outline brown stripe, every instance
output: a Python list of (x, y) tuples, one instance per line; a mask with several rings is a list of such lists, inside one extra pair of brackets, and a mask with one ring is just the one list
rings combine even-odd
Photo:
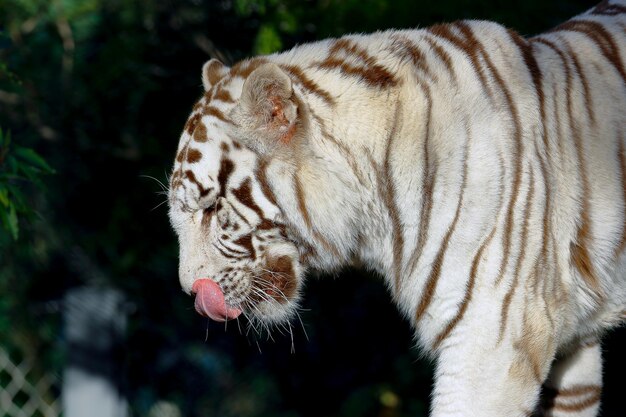
[[(241, 220), (249, 226), (251, 226), (250, 222), (246, 219), (240, 211), (232, 204), (231, 203), (231, 208), (237, 215)], [(236, 224), (232, 226), (234, 230), (238, 230), (238, 225)]]
[(213, 100), (218, 100), (227, 103), (231, 103), (235, 102), (235, 101), (228, 90), (221, 85), (217, 88), (217, 90), (213, 96)]
[(187, 151), (189, 146), (189, 142), (188, 144), (187, 142), (177, 155), (176, 157), (176, 161), (180, 163), (186, 158)]
[(223, 113), (222, 111), (217, 108), (211, 106), (207, 106), (204, 110), (204, 115), (211, 116), (215, 117), (216, 118), (225, 122), (231, 122)]
[(589, 85), (586, 77), (579, 60), (577, 54), (572, 50), (568, 47), (568, 52), (572, 60), (574, 67), (583, 87), (583, 93), (585, 105), (586, 110), (590, 121), (594, 127), (596, 123), (595, 114), (593, 106), (592, 97)]
[(578, 412), (591, 407), (595, 405), (600, 401), (601, 397), (601, 392), (598, 392), (582, 401), (577, 402), (573, 403), (559, 403), (559, 397), (557, 397), (554, 405), (553, 410), (568, 412)]
[(200, 195), (200, 197), (204, 197), (214, 188), (210, 187), (206, 189), (202, 186), (202, 185), (196, 178), (194, 174), (191, 170), (186, 170), (184, 174), (185, 174), (185, 176), (191, 183), (195, 184), (199, 191)]
[[(227, 253), (223, 250), (216, 244), (212, 245), (221, 253), (221, 255), (227, 258), (232, 259), (237, 259), (242, 257), (242, 256), (235, 256)], [(247, 257), (248, 256), (244, 256), (243, 257)]]
[(543, 274), (539, 274), (538, 270), (541, 262), (543, 262), (543, 269), (545, 270), (545, 264), (548, 260), (548, 243), (551, 230), (551, 223), (550, 219), (551, 207), (551, 197), (552, 193), (546, 165), (544, 158), (535, 146), (535, 155), (540, 165), (541, 176), (543, 180), (544, 188), (544, 199), (545, 197), (542, 225), (542, 235), (540, 256), (536, 259), (535, 274), (535, 281), (533, 285), (536, 294), (538, 290), (538, 280), (541, 275), (545, 281), (547, 277)]
[(294, 187), (298, 205), (298, 208), (308, 230), (312, 230), (312, 226), (310, 218), (306, 204), (304, 193), (300, 181), (299, 176), (295, 174), (294, 181)]
[(546, 338), (540, 337), (533, 323), (529, 323), (528, 314), (529, 305), (528, 301), (528, 294), (525, 294), (525, 298), (523, 316), (523, 322), (521, 332), (521, 336), (514, 342), (514, 346), (519, 354), (517, 361), (521, 362), (526, 361), (530, 366), (534, 379), (537, 384), (541, 384), (546, 375), (542, 375), (542, 369), (549, 372), (549, 367), (546, 367), (553, 358), (551, 353), (553, 344), (552, 335), (548, 333)]
[(207, 141), (208, 139), (208, 135), (206, 127), (201, 121), (200, 123), (198, 123), (193, 133), (193, 139), (194, 141), (202, 143)]
[(232, 190), (232, 195), (244, 205), (252, 210), (256, 213), (260, 220), (264, 220), (264, 214), (262, 210), (256, 203), (253, 198), (252, 193), (251, 182), (250, 178), (246, 178), (238, 188)]
[(463, 158), (463, 170), (461, 182), (461, 188), (457, 206), (454, 218), (447, 231), (443, 239), (438, 252), (434, 260), (431, 271), (423, 290), (422, 296), (416, 310), (415, 317), (416, 324), (419, 322), (429, 306), (435, 293), (438, 282), (440, 276), (444, 258), (449, 245), (450, 239), (454, 231), (460, 215), (467, 183), (467, 176), (468, 166), (467, 162), (471, 139), (468, 125), (466, 126), (467, 142), (466, 140)]
[(339, 154), (345, 158), (349, 165), (353, 173), (360, 183), (364, 185), (365, 181), (363, 175), (358, 165), (357, 161), (350, 148), (338, 140), (331, 134), (329, 132), (323, 119), (319, 116), (311, 109), (308, 110), (317, 123), (324, 138), (340, 149)]
[(323, 89), (306, 75), (305, 74), (302, 69), (294, 65), (281, 65), (281, 69), (282, 68), (293, 76), (301, 87), (310, 93), (315, 95), (324, 101), (329, 105), (333, 106), (336, 104), (334, 99), (329, 92)]
[[(366, 50), (350, 40), (344, 38), (335, 41), (331, 47), (327, 58), (318, 64), (319, 67), (325, 69), (339, 69), (343, 74), (359, 78), (372, 87), (383, 88), (393, 87), (397, 84), (397, 80), (386, 68), (376, 62), (374, 58), (368, 54)], [(361, 61), (361, 66), (350, 64), (337, 56), (341, 50), (348, 57), (354, 57)]]
[(422, 184), (421, 188), (422, 194), (421, 199), (422, 203), (419, 226), (419, 230), (417, 238), (416, 245), (408, 262), (407, 270), (409, 275), (414, 271), (422, 254), (428, 234), (432, 206), (433, 192), (436, 178), (437, 168), (436, 160), (431, 164), (429, 153), (429, 143), (432, 113), (432, 98), (430, 88), (425, 84), (418, 80), (418, 84), (423, 90), (428, 106), (422, 143), (423, 163)]
[[(509, 30), (509, 34), (522, 53), (523, 58), (533, 82), (539, 103), (541, 127), (542, 133), (542, 141), (546, 155), (550, 154), (548, 135), (548, 129), (546, 125), (546, 114), (545, 97), (542, 83), (543, 79), (541, 71), (533, 52), (533, 44), (529, 42), (520, 36), (516, 32)], [(540, 256), (537, 257), (533, 270), (533, 290), (537, 295), (539, 279), (543, 278), (545, 282), (546, 277), (539, 269), (543, 262), (544, 270), (548, 255), (548, 241), (550, 229), (550, 222), (549, 217), (551, 200), (551, 194), (550, 185), (544, 157), (539, 151), (535, 143), (535, 155), (540, 164), (541, 175), (544, 186), (544, 194), (545, 198), (542, 225), (542, 236)]]
[(337, 248), (333, 245), (319, 232), (316, 229), (312, 223), (310, 217), (306, 204), (304, 193), (300, 181), (299, 176), (296, 174), (294, 178), (294, 186), (299, 210), (307, 228), (311, 233), (314, 239), (319, 242), (326, 251), (334, 255), (337, 259), (341, 259), (341, 254)]
[(221, 101), (225, 103), (234, 103), (235, 99), (231, 96), (229, 91), (222, 85), (221, 85), (217, 87), (217, 88), (214, 95), (213, 96), (213, 100), (217, 100)]
[(431, 79), (436, 81), (437, 77), (431, 71), (427, 64), (427, 61), (422, 51), (418, 49), (417, 45), (405, 36), (396, 34), (391, 36), (392, 42), (390, 46), (391, 51), (403, 61), (408, 61), (422, 73)]
[(456, 314), (448, 323), (444, 329), (435, 339), (433, 346), (433, 350), (437, 350), (440, 345), (449, 335), (452, 331), (463, 318), (468, 306), (472, 299), (473, 290), (475, 286), (478, 268), (482, 259), (483, 252), (490, 242), (495, 234), (496, 228), (495, 225), (490, 233), (478, 250), (473, 260), (470, 272), (470, 277), (466, 289), (464, 297)]
[(184, 131), (185, 131), (190, 135), (192, 135), (195, 129), (201, 118), (202, 117), (200, 113), (196, 113), (188, 119), (184, 127)]
[[(575, 266), (589, 286), (594, 292), (598, 298), (601, 298), (601, 289), (588, 248), (591, 238), (591, 220), (589, 216), (589, 186), (588, 182), (583, 141), (579, 123), (574, 114), (572, 95), (572, 91), (568, 89), (566, 98), (568, 119), (574, 141), (574, 146), (578, 161), (578, 169), (582, 186), (580, 222), (577, 233), (576, 239), (570, 243), (570, 253), (571, 263)], [(568, 63), (564, 64), (569, 67)]]
[(339, 54), (340, 51), (343, 51), (347, 57), (355, 57), (362, 61), (365, 64), (371, 64), (377, 66), (381, 69), (385, 71), (384, 68), (376, 64), (375, 60), (366, 50), (366, 49), (359, 45), (355, 41), (345, 38), (337, 39), (330, 48), (330, 54), (335, 55)]
[(526, 254), (526, 250), (528, 233), (528, 226), (530, 214), (530, 211), (534, 197), (535, 188), (534, 181), (534, 172), (531, 167), (529, 181), (529, 190), (522, 216), (523, 220), (522, 231), (520, 242), (520, 251), (514, 271), (513, 282), (512, 282), (508, 291), (504, 298), (501, 311), (501, 317), (498, 344), (502, 341), (508, 322), (508, 313), (512, 299), (517, 289), (521, 271), (522, 264)]
[(395, 199), (395, 187), (391, 173), (392, 169), (390, 160), (391, 150), (397, 131), (402, 108), (400, 102), (397, 102), (391, 129), (387, 138), (386, 143), (385, 157), (382, 172), (378, 175), (382, 176), (382, 183), (384, 186), (382, 190), (379, 187), (379, 193), (382, 197), (388, 212), (392, 225), (392, 239), (395, 292), (399, 293), (403, 260), (402, 262), (404, 243), (404, 232)]
[[(572, 89), (572, 74), (564, 54), (556, 44), (549, 40), (541, 38), (534, 38), (533, 41), (544, 45), (552, 49), (560, 58), (566, 78), (566, 83), (565, 90), (568, 94)], [(559, 90), (554, 86), (553, 100), (555, 124), (557, 129), (557, 136), (560, 155), (564, 155), (564, 150), (563, 146), (564, 144), (560, 114), (558, 107), (560, 100), (558, 100), (558, 94)]]
[(502, 262), (499, 269), (500, 274), (496, 281), (496, 285), (500, 283), (505, 273), (508, 263), (511, 246), (513, 224), (514, 222), (514, 208), (518, 198), (521, 179), (521, 161), (523, 156), (522, 129), (517, 108), (512, 98), (511, 94), (502, 77), (493, 64), (489, 56), (480, 42), (474, 36), (469, 25), (465, 22), (457, 22), (456, 25), (468, 40), (467, 43), (473, 46), (476, 52), (472, 53), (480, 53), (486, 65), (504, 97), (512, 117), (514, 125), (513, 139), (515, 148), (511, 155), (513, 161), (514, 175), (511, 198), (508, 206), (503, 237), (503, 253)]
[[(226, 241), (227, 242), (222, 241), (218, 242), (222, 245), (221, 246), (231, 252), (238, 257), (248, 257), (249, 255), (249, 251), (245, 250), (237, 249), (235, 249), (227, 245), (226, 242), (231, 243), (228, 239), (231, 236), (225, 235), (225, 234), (221, 236), (221, 239)], [(233, 242), (232, 243), (237, 243), (235, 242), (237, 241)]]
[(232, 161), (224, 157), (222, 157), (220, 164), (220, 168), (218, 174), (218, 183), (220, 186), (220, 195), (224, 197), (226, 190), (227, 182), (234, 169), (234, 165)]
[(623, 82), (626, 83), (626, 71), (624, 68), (619, 49), (614, 40), (611, 34), (601, 23), (585, 20), (571, 20), (555, 28), (554, 31), (568, 31), (577, 32), (583, 34), (596, 44), (601, 52), (607, 60), (611, 63), (622, 78)]
[(357, 67), (347, 63), (337, 58), (329, 57), (320, 63), (319, 62), (319, 67), (323, 69), (339, 69), (344, 75), (353, 76), (362, 80), (371, 87), (375, 87), (386, 88), (397, 84), (396, 80), (392, 77), (390, 73), (386, 73), (378, 71), (374, 68)]
[(617, 256), (623, 251), (626, 246), (626, 154), (624, 150), (624, 141), (620, 135), (618, 135), (618, 161), (620, 170), (622, 186), (623, 211), (622, 215), (623, 219), (622, 234), (618, 247), (615, 254)]
[(545, 98), (542, 82), (542, 73), (533, 52), (533, 44), (524, 39), (517, 33), (511, 30), (508, 30), (509, 35), (520, 51), (525, 64), (533, 82), (539, 105), (542, 134), (544, 149), (548, 152), (548, 147), (546, 121)]
[(457, 77), (454, 70), (453, 61), (451, 57), (443, 47), (437, 44), (434, 40), (427, 36), (422, 39), (430, 46), (433, 52), (444, 64), (450, 76), (457, 85), (458, 83)]
[(253, 58), (248, 60), (242, 61), (234, 65), (230, 70), (230, 75), (234, 77), (237, 76), (244, 78), (244, 79), (248, 77), (251, 73), (262, 65), (268, 63), (267, 59), (263, 58)]
[(187, 153), (186, 157), (186, 161), (189, 163), (194, 163), (198, 162), (202, 158), (202, 154), (199, 150), (190, 148)]
[[(564, 277), (562, 272), (564, 269), (561, 265), (560, 258), (558, 255), (557, 248), (556, 239), (555, 235), (551, 235), (551, 244), (553, 253), (554, 261), (555, 278), (553, 282), (552, 294), (556, 301), (562, 305), (566, 305), (568, 301), (569, 294), (566, 289), (567, 288)], [(569, 264), (566, 268), (569, 269)]]
[(557, 390), (557, 395), (560, 397), (570, 397), (601, 393), (602, 387), (598, 385), (576, 385), (566, 389), (561, 389)]
[[(485, 94), (493, 101), (493, 95), (483, 68), (480, 61), (478, 54), (482, 47), (478, 40), (474, 37), (466, 23), (462, 22), (458, 22), (455, 24), (440, 24), (432, 26), (426, 29), (430, 33), (436, 37), (446, 40), (466, 54), (471, 61), (474, 69), (479, 78)], [(466, 35), (465, 40), (452, 30), (453, 26), (459, 29)]]
[(247, 234), (240, 237), (240, 238), (233, 242), (237, 245), (242, 247), (248, 252), (250, 257), (255, 258), (256, 256), (255, 250), (252, 241), (252, 236), (251, 234)]
[(255, 175), (260, 185), (262, 191), (266, 198), (275, 206), (277, 206), (276, 198), (270, 186), (269, 182), (267, 178), (267, 168), (269, 164), (267, 160), (263, 159), (259, 161), (259, 162), (255, 170)]

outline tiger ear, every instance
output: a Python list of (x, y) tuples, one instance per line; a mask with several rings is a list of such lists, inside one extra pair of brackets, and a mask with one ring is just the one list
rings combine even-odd
[(203, 65), (202, 72), (202, 81), (205, 91), (207, 91), (227, 74), (230, 69), (218, 60), (213, 58), (208, 61)]
[(296, 132), (296, 124), (298, 116), (298, 101), (294, 93), (292, 82), (288, 75), (283, 70), (273, 63), (266, 63), (255, 69), (244, 82), (239, 105), (234, 114), (236, 122), (250, 136), (260, 143), (255, 147), (267, 150), (281, 144), (290, 144)]

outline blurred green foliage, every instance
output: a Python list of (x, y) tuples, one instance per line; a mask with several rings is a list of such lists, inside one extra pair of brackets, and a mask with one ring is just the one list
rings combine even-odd
[[(134, 415), (147, 416), (162, 401), (174, 402), (184, 416), (426, 416), (432, 368), (419, 360), (409, 327), (398, 315), (378, 278), (355, 270), (345, 271), (338, 280), (309, 280), (302, 316), (310, 341), (297, 323), (294, 334), (295, 355), (290, 335), (274, 334), (275, 342), (260, 340), (233, 325), (226, 330), (193, 314), (192, 300), (179, 291), (177, 276), (177, 245), (168, 223), (160, 181), (165, 184), (180, 132), (194, 100), (201, 94), (200, 67), (211, 56), (230, 64), (248, 55), (271, 53), (301, 43), (352, 32), (368, 32), (392, 27), (409, 28), (462, 18), (491, 18), (529, 35), (544, 30), (589, 7), (593, 2), (579, 0), (527, 1), (447, 0), (432, 2), (399, 0), (1, 0), (0, 7), (0, 119), (2, 151), (0, 161), (0, 205), (3, 227), (11, 232), (0, 240), (0, 344), (13, 346), (40, 360), (42, 369), (61, 372), (63, 364), (63, 333), (57, 306), (68, 289), (83, 285), (117, 287), (134, 304), (121, 364), (124, 393), (128, 396)], [(17, 242), (17, 218), (29, 212), (40, 215), (20, 224)], [(10, 136), (15, 144), (6, 153)]]
[(17, 241), (19, 234), (19, 226), (18, 215), (31, 217), (34, 213), (26, 201), (23, 186), (29, 183), (35, 184), (40, 191), (45, 188), (41, 179), (43, 175), (55, 172), (38, 153), (32, 149), (18, 146), (12, 146), (10, 132), (3, 132), (0, 126), (0, 223), (3, 229), (12, 236), (13, 240)]

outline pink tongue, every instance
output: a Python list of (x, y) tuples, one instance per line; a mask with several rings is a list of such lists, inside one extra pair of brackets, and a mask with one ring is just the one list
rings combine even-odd
[(194, 282), (192, 290), (196, 295), (195, 302), (195, 308), (198, 313), (214, 320), (222, 322), (231, 319), (235, 319), (241, 314), (241, 310), (226, 306), (223, 293), (217, 283), (210, 279), (199, 279)]

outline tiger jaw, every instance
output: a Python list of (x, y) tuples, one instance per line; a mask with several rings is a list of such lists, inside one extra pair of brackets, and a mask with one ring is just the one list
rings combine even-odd
[(209, 278), (200, 278), (195, 280), (192, 286), (192, 293), (195, 297), (195, 307), (197, 312), (216, 321), (225, 321), (238, 318), (240, 314), (267, 322), (278, 322), (286, 320), (294, 313), (297, 307), (298, 293), (300, 278), (296, 276), (299, 266), (295, 266), (289, 255), (268, 256), (262, 264), (253, 269), (244, 268), (240, 269), (227, 268), (220, 274), (221, 278), (216, 281)]
[[(192, 280), (190, 293), (195, 297), (195, 305), (197, 313), (217, 321), (225, 321), (238, 318), (239, 314), (268, 323), (275, 323), (288, 320), (297, 310), (300, 289), (303, 275), (302, 266), (298, 259), (298, 254), (292, 243), (278, 243), (265, 253), (257, 254), (257, 259), (225, 264), (223, 259), (218, 260), (205, 258), (213, 266), (218, 266), (217, 269), (206, 267), (204, 262), (198, 269)], [(190, 285), (182, 282), (184, 276), (190, 276), (181, 272), (181, 282), (184, 288)], [(250, 239), (255, 241), (255, 247), (260, 252), (256, 239)]]

